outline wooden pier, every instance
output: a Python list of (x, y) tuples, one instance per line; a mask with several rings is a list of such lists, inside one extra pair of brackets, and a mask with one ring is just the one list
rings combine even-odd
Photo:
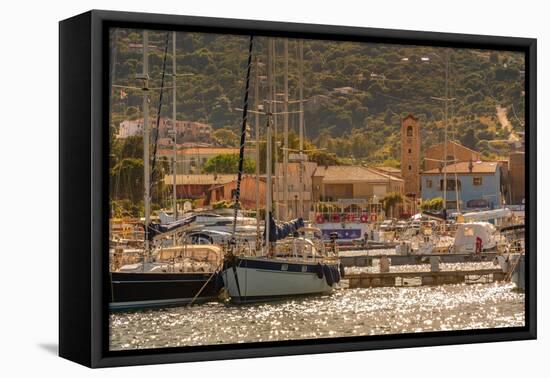
[(491, 262), (498, 254), (495, 252), (485, 252), (481, 254), (463, 253), (426, 254), (418, 255), (413, 254), (407, 255), (371, 255), (367, 253), (346, 253), (340, 254), (340, 260), (344, 267), (367, 267), (373, 265), (373, 260), (385, 257), (389, 258), (392, 266), (426, 264), (430, 264), (430, 259), (433, 257), (438, 257), (441, 263), (456, 263), (479, 262)]
[(459, 284), (462, 283), (470, 284), (479, 283), (487, 283), (505, 280), (506, 273), (499, 269), (479, 269), (480, 270), (444, 271), (393, 272), (379, 273), (370, 273), (346, 274), (345, 279), (349, 279), (349, 288), (393, 287), (427, 285)]

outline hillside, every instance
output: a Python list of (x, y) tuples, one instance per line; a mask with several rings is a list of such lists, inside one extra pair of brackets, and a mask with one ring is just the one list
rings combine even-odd
[[(431, 97), (444, 97), (445, 50), (440, 48), (308, 40), (304, 42), (305, 97), (308, 101), (305, 114), (306, 134), (311, 142), (348, 161), (378, 162), (399, 160), (399, 119), (410, 112), (421, 119), (423, 147), (441, 141), (443, 130), (443, 103)], [(495, 156), (487, 141), (508, 139), (510, 132), (523, 131), (524, 85), (524, 57), (520, 53), (454, 49), (449, 51), (449, 96), (456, 99), (449, 105), (450, 136), (488, 156)], [(178, 118), (209, 123), (216, 129), (238, 130), (242, 114), (234, 108), (242, 107), (248, 37), (202, 34), (178, 33), (177, 42), (177, 74), (193, 74), (178, 77), (177, 108)], [(112, 46), (112, 83), (120, 85), (136, 85), (135, 74), (142, 71), (141, 32), (134, 30), (120, 29), (111, 34)], [(112, 132), (123, 119), (140, 117), (142, 100), (140, 92), (128, 90), (126, 95), (115, 89), (112, 98)], [(166, 32), (150, 32), (150, 73), (154, 86), (159, 86), (164, 55)], [(290, 99), (297, 99), (297, 43), (289, 41)], [(265, 39), (257, 38), (254, 51), (260, 62), (260, 77), (265, 73)], [(282, 40), (277, 45), (277, 92), (282, 92)], [(165, 96), (161, 115), (171, 117), (171, 94)], [(509, 124), (501, 125), (502, 109), (497, 118), (497, 107), (507, 110)], [(151, 97), (151, 114), (155, 116), (158, 103), (158, 93)], [(170, 33), (166, 72), (171, 73), (171, 37)], [(297, 129), (297, 114), (290, 118), (291, 129)], [(262, 80), (261, 97), (265, 99), (265, 86)], [(334, 91), (343, 87), (351, 87), (351, 90)], [(172, 77), (167, 75), (167, 85), (171, 85)]]

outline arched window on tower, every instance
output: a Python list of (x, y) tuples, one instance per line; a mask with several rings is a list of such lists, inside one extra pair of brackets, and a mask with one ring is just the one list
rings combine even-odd
[(407, 137), (412, 137), (413, 135), (413, 130), (412, 126), (408, 126), (407, 129)]

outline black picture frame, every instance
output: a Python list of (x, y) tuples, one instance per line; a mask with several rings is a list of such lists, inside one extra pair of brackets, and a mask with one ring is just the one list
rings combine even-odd
[[(101, 367), (242, 358), (396, 348), (535, 339), (537, 334), (536, 299), (536, 68), (537, 61), (536, 39), (334, 26), (153, 14), (93, 10), (62, 21), (59, 25), (59, 220), (59, 356), (90, 367)], [(109, 351), (107, 347), (108, 336), (107, 285), (108, 264), (106, 251), (108, 232), (108, 139), (104, 125), (108, 124), (108, 29), (113, 26), (157, 30), (189, 31), (337, 40), (519, 51), (525, 52), (526, 118), (526, 249), (526, 323), (525, 327), (342, 338), (275, 342), (129, 351)]]

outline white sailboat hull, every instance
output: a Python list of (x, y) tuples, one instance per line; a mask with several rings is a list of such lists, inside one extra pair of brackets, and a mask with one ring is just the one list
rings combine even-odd
[[(329, 293), (333, 290), (334, 284), (330, 286), (331, 279), (327, 280), (324, 273), (321, 279), (318, 274), (319, 267), (317, 262), (299, 263), (295, 261), (281, 259), (251, 258), (238, 258), (236, 264), (226, 264), (222, 275), (225, 287), (234, 302), (240, 303), (275, 299), (293, 296)], [(338, 264), (327, 264), (332, 267), (333, 271), (338, 269)]]

